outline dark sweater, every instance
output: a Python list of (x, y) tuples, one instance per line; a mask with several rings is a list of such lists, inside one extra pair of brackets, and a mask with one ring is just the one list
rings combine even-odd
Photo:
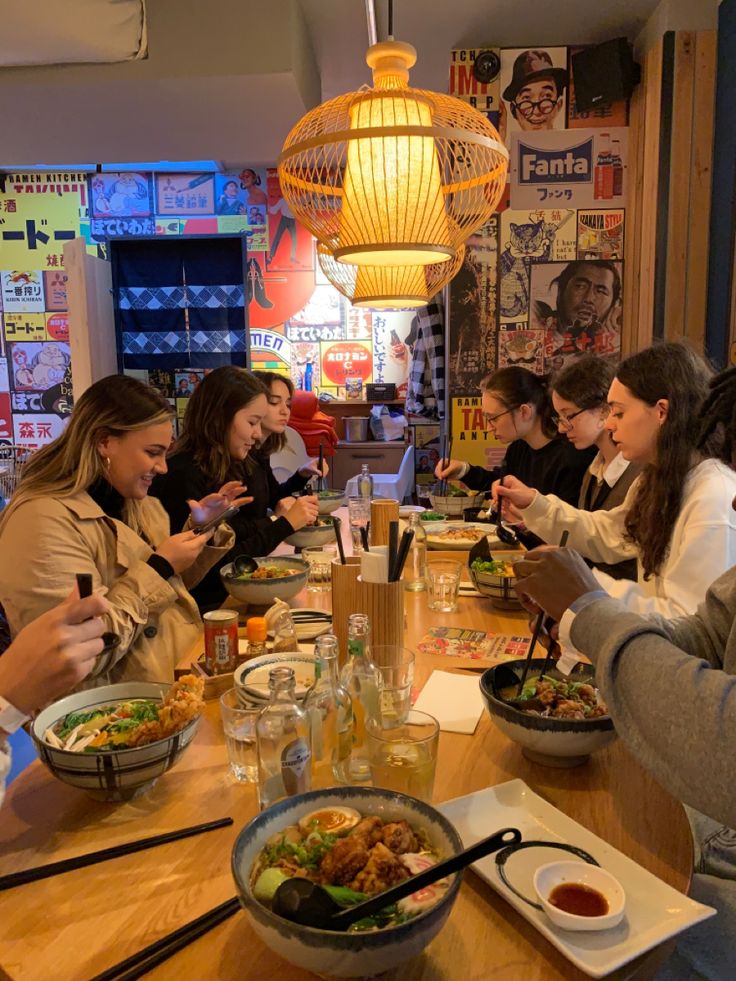
[[(528, 486), (537, 490), (542, 494), (554, 494), (570, 504), (577, 505), (582, 482), (588, 466), (596, 455), (596, 449), (577, 451), (566, 438), (557, 437), (539, 449), (533, 449), (521, 438), (509, 444), (501, 466), (492, 470), (473, 465), (461, 481), (473, 490), (489, 490), (494, 481), (507, 474), (515, 477)], [(541, 539), (528, 532), (520, 531), (517, 536), (529, 549), (541, 543)]]
[[(279, 500), (304, 487), (307, 481), (297, 473), (284, 484), (279, 484), (274, 478), (268, 459), (252, 454), (247, 467), (243, 466), (242, 482), (247, 486), (247, 494), (254, 498), (253, 502), (245, 505), (228, 523), (236, 535), (235, 546), (191, 591), (201, 610), (214, 608), (222, 604), (228, 594), (219, 577), (219, 569), (239, 553), (255, 557), (268, 555), (287, 537), (293, 533), (292, 525), (282, 516), (272, 520), (268, 515), (268, 510), (274, 507)], [(170, 517), (172, 534), (182, 529), (190, 515), (188, 499), (198, 500), (219, 490), (221, 484), (212, 480), (196, 465), (191, 452), (180, 452), (167, 459), (168, 472), (154, 480), (150, 493), (159, 499)]]

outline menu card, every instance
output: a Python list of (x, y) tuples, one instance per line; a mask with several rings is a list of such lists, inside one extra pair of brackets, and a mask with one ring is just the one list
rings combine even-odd
[(442, 626), (431, 628), (429, 632), (417, 645), (417, 652), (424, 654), (445, 656), (449, 658), (472, 661), (472, 667), (490, 666), (501, 661), (517, 660), (526, 656), (531, 637), (488, 633), (467, 628)]

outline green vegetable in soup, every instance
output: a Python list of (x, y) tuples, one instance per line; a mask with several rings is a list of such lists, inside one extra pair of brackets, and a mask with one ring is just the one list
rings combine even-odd
[(427, 511), (420, 514), (420, 520), (425, 521), (445, 521), (445, 515), (435, 511)]
[(266, 868), (259, 876), (253, 888), (254, 897), (261, 902), (272, 902), (276, 891), (281, 884), (289, 878), (284, 872), (277, 868)]

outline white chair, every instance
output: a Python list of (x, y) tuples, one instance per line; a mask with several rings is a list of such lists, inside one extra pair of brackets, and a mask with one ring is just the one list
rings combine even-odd
[(283, 449), (271, 455), (270, 462), (273, 473), (279, 483), (285, 482), (298, 470), (306, 466), (310, 460), (303, 440), (300, 434), (290, 426), (285, 429), (286, 443)]
[[(393, 474), (371, 473), (374, 485), (373, 497), (397, 500), (401, 504), (410, 493), (414, 477), (414, 445), (409, 445), (406, 450), (397, 473)], [(346, 497), (352, 497), (359, 496), (358, 485), (358, 475), (349, 479), (346, 485)]]

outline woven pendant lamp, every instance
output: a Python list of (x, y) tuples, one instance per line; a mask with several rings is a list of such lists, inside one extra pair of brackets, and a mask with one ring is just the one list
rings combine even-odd
[(340, 263), (369, 267), (390, 266), (409, 267), (453, 263), (468, 237), (490, 217), (505, 190), (509, 155), (492, 124), (478, 111), (454, 97), (408, 87), (409, 69), (417, 59), (413, 46), (390, 39), (371, 45), (365, 58), (373, 71), (374, 87), (334, 98), (307, 113), (289, 133), (279, 158), (278, 169), (281, 190), (295, 216)]
[(394, 266), (360, 266), (337, 261), (325, 246), (318, 243), (317, 248), (318, 261), (325, 276), (354, 306), (376, 309), (400, 309), (424, 306), (453, 278), (461, 267), (466, 247), (461, 247), (450, 262), (436, 262), (428, 265)]

